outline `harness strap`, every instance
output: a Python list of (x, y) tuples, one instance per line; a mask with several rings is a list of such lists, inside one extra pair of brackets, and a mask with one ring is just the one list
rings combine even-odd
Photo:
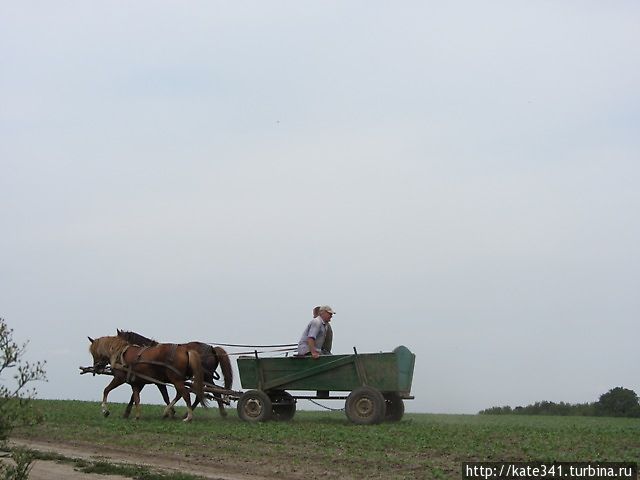
[(144, 380), (148, 381), (152, 383), (164, 385), (171, 385), (161, 381), (152, 377), (148, 376), (138, 373), (132, 372), (131, 368), (121, 365), (117, 364), (113, 366), (112, 365), (112, 369), (119, 370), (123, 370), (127, 372), (127, 376), (126, 383), (130, 383), (135, 380), (136, 376)]
[[(140, 363), (140, 359), (145, 350), (149, 349), (149, 346), (142, 346), (138, 352), (135, 360), (132, 364), (126, 365), (127, 376), (125, 381), (128, 383), (135, 381), (136, 377), (136, 372), (134, 372), (133, 367), (139, 363)], [(138, 373), (137, 376), (143, 377)]]
[[(129, 383), (135, 380), (136, 376), (137, 376), (143, 379), (152, 381), (155, 383), (162, 383), (157, 380), (134, 371), (135, 366), (141, 364), (147, 364), (160, 366), (172, 370), (176, 375), (180, 376), (184, 375), (178, 369), (168, 363), (150, 360), (140, 359), (145, 351), (154, 346), (142, 346), (136, 356), (135, 361), (128, 365), (124, 360), (124, 353), (129, 347), (128, 345), (120, 355), (123, 365), (118, 367), (127, 371), (126, 382)], [(173, 344), (169, 356), (169, 362), (174, 360), (178, 344)]]
[(142, 360), (136, 363), (139, 364), (148, 364), (160, 366), (167, 368), (171, 370), (178, 375), (183, 375), (183, 373), (173, 366), (166, 363), (157, 361), (149, 360)]
[(178, 345), (176, 344), (172, 344), (169, 355), (168, 362), (173, 362), (175, 357)]
[(150, 346), (141, 346), (141, 348), (138, 353), (136, 359), (135, 363), (138, 363), (142, 355), (146, 350), (150, 348)]

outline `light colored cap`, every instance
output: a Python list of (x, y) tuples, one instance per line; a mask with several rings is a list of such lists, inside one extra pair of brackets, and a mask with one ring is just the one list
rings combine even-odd
[(318, 312), (325, 311), (328, 313), (332, 314), (336, 314), (336, 312), (331, 307), (327, 305), (323, 305), (318, 308)]

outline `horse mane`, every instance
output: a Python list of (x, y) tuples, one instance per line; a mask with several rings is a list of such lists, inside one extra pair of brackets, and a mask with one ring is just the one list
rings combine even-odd
[(159, 344), (156, 340), (148, 338), (142, 335), (132, 331), (126, 331), (117, 329), (117, 337), (122, 339), (129, 343), (129, 344), (141, 346), (155, 346)]
[(96, 339), (91, 342), (89, 349), (90, 352), (95, 359), (108, 359), (110, 364), (113, 365), (117, 362), (118, 358), (130, 344), (125, 340), (116, 336), (105, 336)]

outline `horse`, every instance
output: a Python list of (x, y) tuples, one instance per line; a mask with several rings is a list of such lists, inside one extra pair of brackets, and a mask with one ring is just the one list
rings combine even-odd
[(116, 336), (106, 336), (95, 339), (89, 337), (90, 345), (89, 349), (94, 361), (94, 367), (103, 367), (107, 364), (111, 365), (114, 377), (104, 390), (101, 408), (104, 416), (109, 416), (107, 401), (108, 393), (115, 388), (125, 383), (131, 385), (136, 408), (136, 419), (140, 419), (140, 392), (144, 385), (157, 382), (170, 383), (175, 387), (177, 394), (175, 399), (165, 408), (164, 417), (168, 416), (171, 410), (180, 397), (184, 399), (188, 409), (185, 421), (192, 421), (193, 415), (189, 392), (185, 385), (185, 379), (193, 378), (193, 389), (197, 399), (206, 407), (208, 403), (204, 391), (204, 378), (201, 359), (197, 351), (180, 345), (170, 344), (159, 344), (155, 346), (142, 346), (132, 345), (123, 339)]
[[(233, 381), (233, 373), (228, 353), (221, 347), (214, 347), (209, 344), (201, 342), (194, 341), (182, 345), (190, 349), (196, 350), (200, 354), (204, 376), (204, 381), (213, 384), (215, 379), (219, 378), (216, 371), (219, 364), (224, 378), (224, 388), (228, 390), (231, 389)], [(147, 346), (153, 346), (159, 344), (156, 340), (145, 337), (142, 335), (132, 331), (124, 331), (117, 328), (117, 336), (132, 344)], [(224, 399), (219, 395), (213, 395), (218, 404), (220, 414), (223, 418), (227, 416), (224, 406)], [(193, 405), (194, 410), (197, 406), (199, 401), (197, 398)]]

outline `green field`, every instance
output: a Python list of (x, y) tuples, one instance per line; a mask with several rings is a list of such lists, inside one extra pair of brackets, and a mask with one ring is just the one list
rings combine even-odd
[(359, 426), (349, 423), (342, 412), (298, 412), (292, 422), (270, 422), (262, 424), (248, 424), (238, 419), (234, 408), (227, 419), (220, 418), (216, 407), (208, 410), (196, 409), (193, 423), (161, 419), (162, 406), (143, 405), (143, 418), (138, 421), (121, 419), (124, 405), (111, 404), (112, 415), (106, 419), (101, 416), (99, 402), (38, 400), (35, 404), (45, 415), (44, 423), (31, 427), (21, 427), (14, 432), (14, 437), (55, 440), (68, 443), (87, 443), (112, 446), (159, 455), (168, 454), (205, 460), (224, 466), (243, 465), (244, 471), (281, 478), (299, 478), (319, 475), (329, 478), (460, 478), (461, 461), (640, 461), (640, 419), (588, 417), (515, 416), (407, 414), (401, 422), (369, 426)]

